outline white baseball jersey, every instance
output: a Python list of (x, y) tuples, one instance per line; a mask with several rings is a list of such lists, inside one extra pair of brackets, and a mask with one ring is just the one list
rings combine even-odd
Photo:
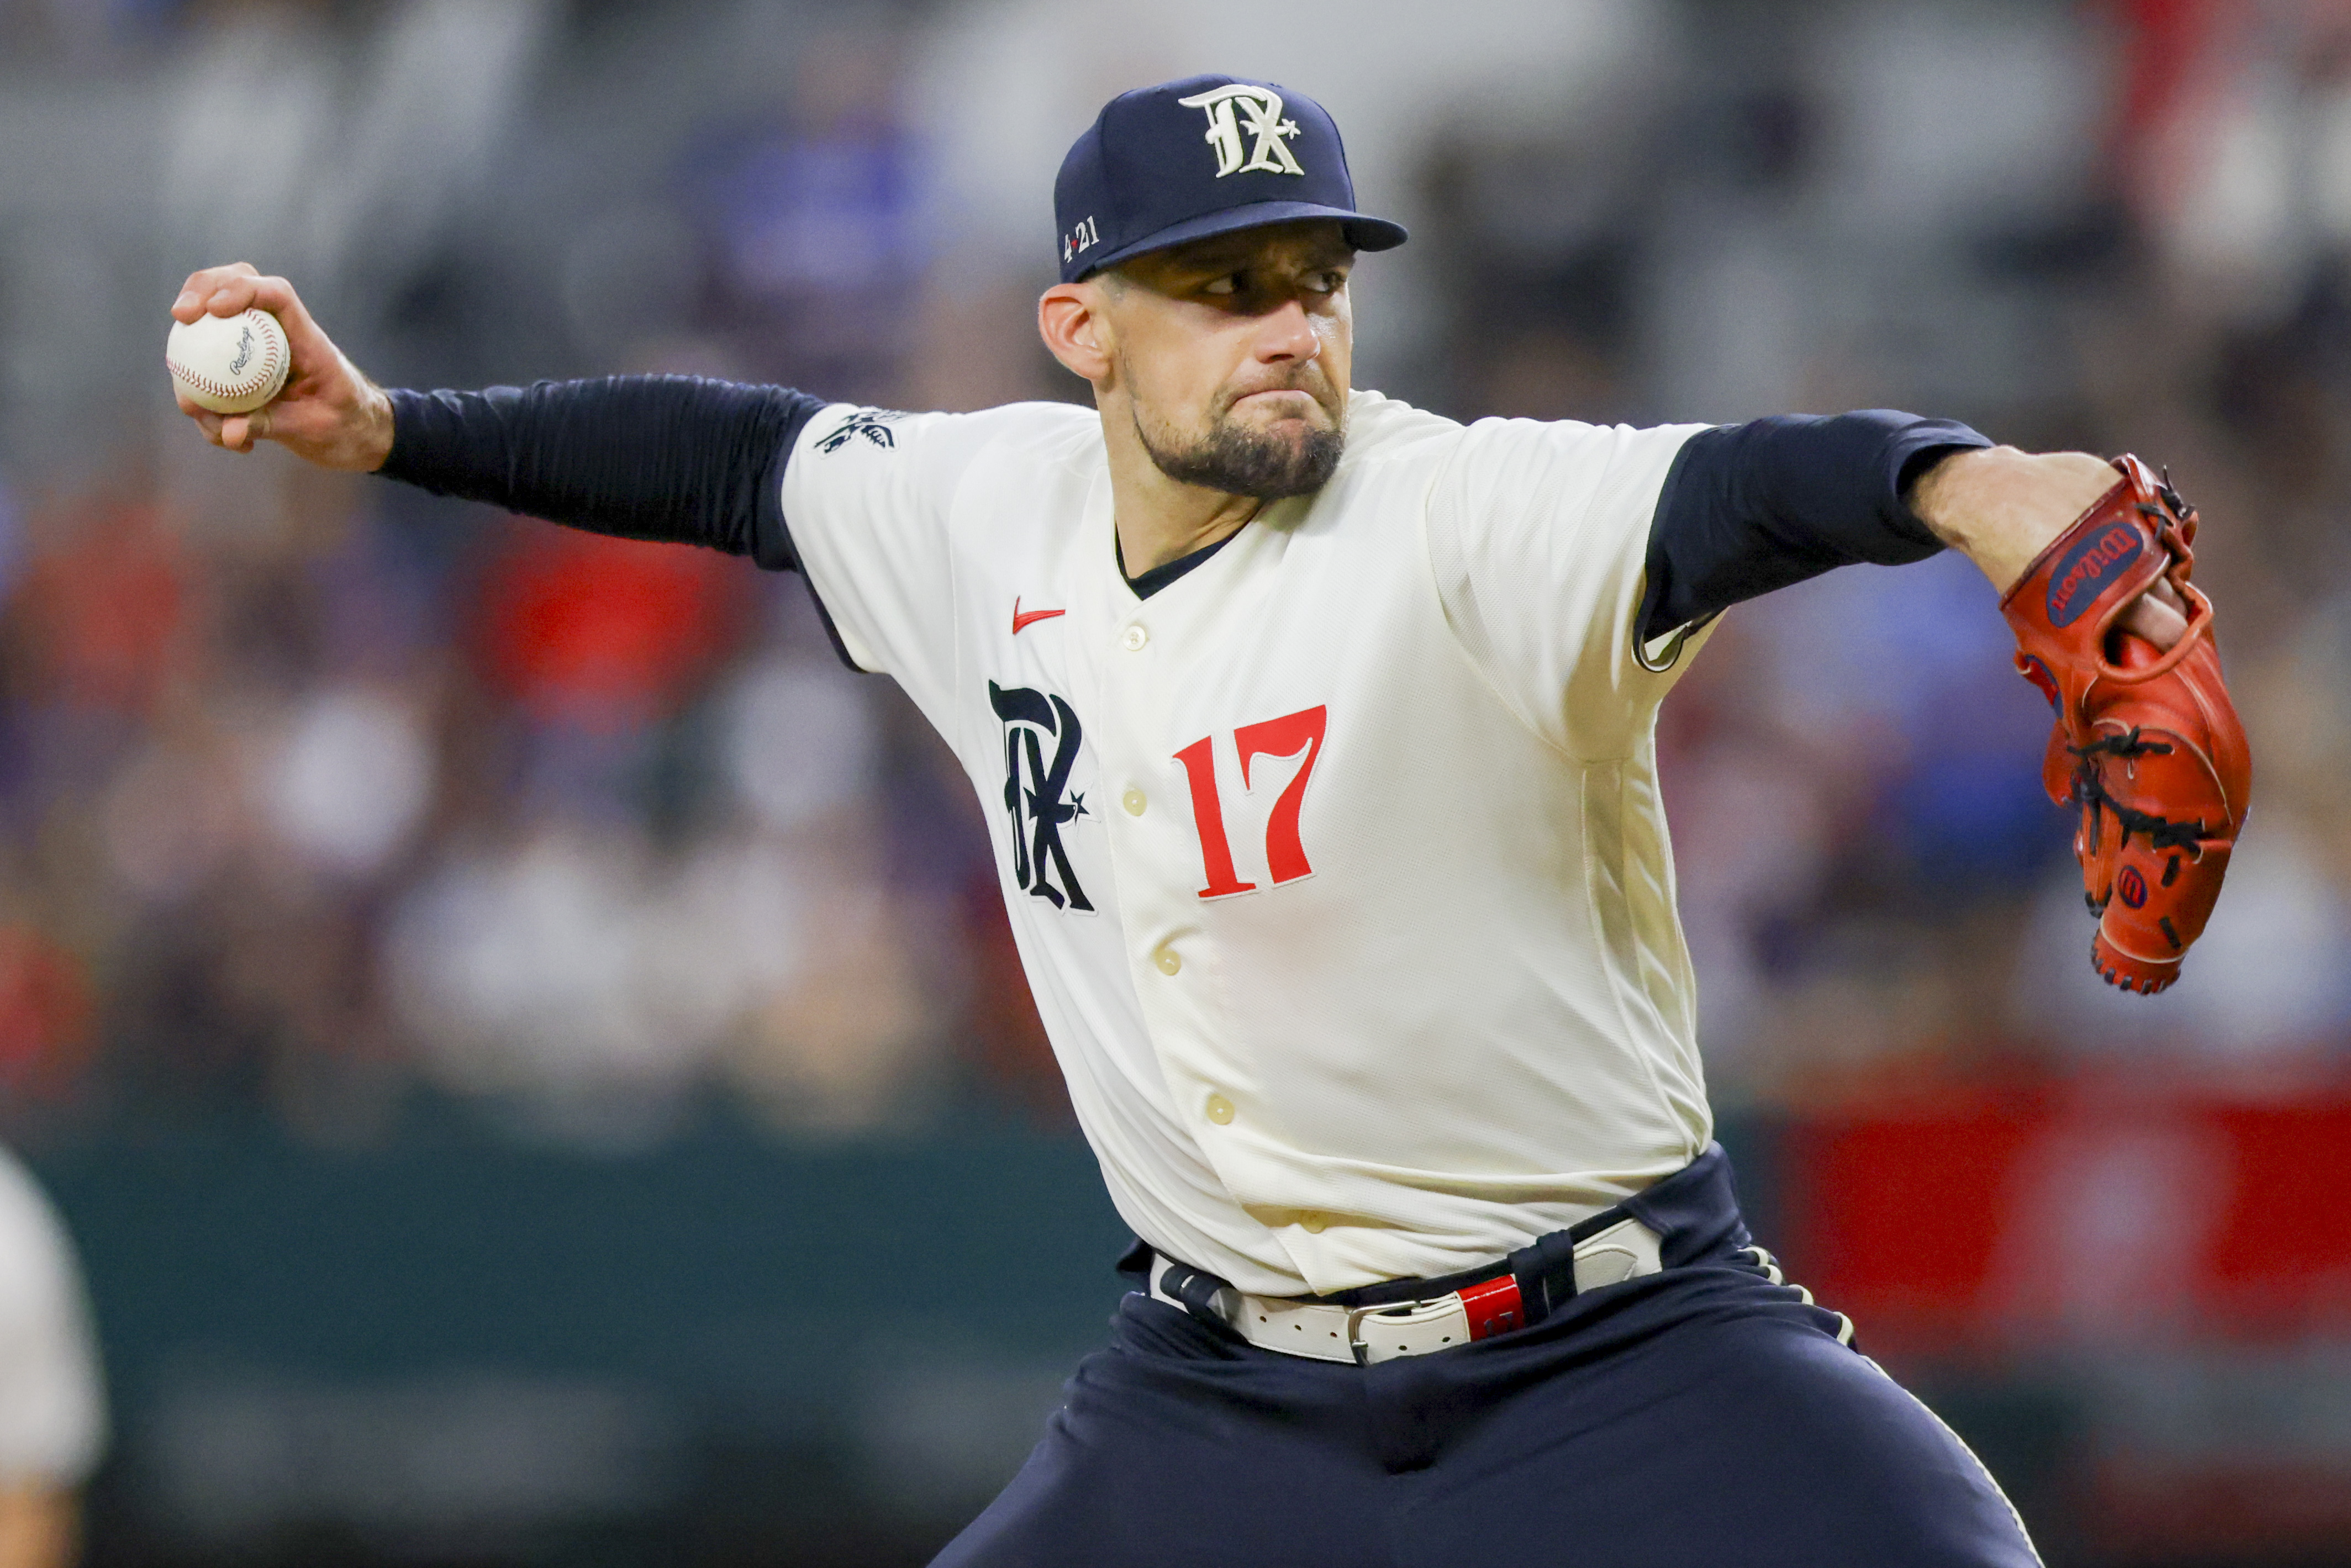
[(1336, 476), (1316, 495), (1272, 503), (1211, 558), (1145, 601), (1119, 570), (1106, 451), (1093, 411), (1030, 403), (966, 415), (895, 415), (836, 405), (810, 423), (785, 469), (782, 507), (807, 573), (856, 662), (895, 676), (956, 752), (985, 803), (1019, 952), (1078, 1113), (1123, 1218), (1161, 1250), (1259, 1293), (1294, 1295), (1472, 1268), (1588, 1216), (1687, 1163), (1711, 1135), (1653, 747), (1654, 712), (1675, 674), (1648, 668), (1633, 646), (1650, 520), (1669, 463), (1697, 425), (1646, 430), (1491, 419), (1468, 426), (1358, 392)]
[(0, 1491), (29, 1483), (49, 1486), (78, 1486), (96, 1466), (104, 1440), (104, 1406), (89, 1312), (68, 1239), (46, 1197), (15, 1159), (0, 1151)]

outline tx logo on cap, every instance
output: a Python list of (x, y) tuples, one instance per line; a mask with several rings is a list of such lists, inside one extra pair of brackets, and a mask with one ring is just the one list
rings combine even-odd
[[(1180, 106), (1203, 109), (1209, 119), (1205, 140), (1214, 147), (1218, 161), (1217, 178), (1242, 172), (1259, 172), (1302, 176), (1304, 172), (1286, 142), (1302, 133), (1297, 121), (1283, 119), (1283, 101), (1279, 94), (1263, 86), (1233, 83), (1177, 100)], [(1242, 134), (1246, 131), (1253, 139), (1247, 162), (1242, 158)], [(1245, 106), (1249, 119), (1243, 124), (1236, 110)]]

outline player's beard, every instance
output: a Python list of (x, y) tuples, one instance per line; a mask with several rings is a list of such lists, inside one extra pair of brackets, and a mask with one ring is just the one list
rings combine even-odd
[(1136, 434), (1156, 466), (1171, 479), (1226, 494), (1271, 499), (1312, 493), (1330, 481), (1342, 457), (1345, 438), (1343, 409), (1336, 413), (1332, 429), (1305, 428), (1301, 435), (1253, 429), (1232, 421), (1228, 406), (1206, 434), (1186, 441), (1165, 428), (1155, 431), (1144, 421), (1139, 405), (1134, 410)]

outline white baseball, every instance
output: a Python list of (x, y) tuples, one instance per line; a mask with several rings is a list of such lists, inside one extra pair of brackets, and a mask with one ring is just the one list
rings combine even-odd
[(166, 366), (175, 384), (196, 404), (218, 413), (245, 413), (264, 406), (281, 392), (290, 367), (290, 349), (282, 327), (273, 315), (256, 308), (232, 317), (201, 316), (193, 323), (173, 324), (166, 343)]

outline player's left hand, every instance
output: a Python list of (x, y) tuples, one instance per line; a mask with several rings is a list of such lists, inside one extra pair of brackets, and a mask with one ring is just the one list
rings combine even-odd
[[(1953, 454), (1934, 465), (1915, 485), (1908, 498), (1914, 511), (1939, 538), (1975, 561), (1999, 592), (2007, 593), (2036, 558), (2116, 483), (2116, 468), (2105, 459), (2079, 452), (2033, 454), (2001, 446)], [(2120, 625), (2158, 649), (2168, 651), (2187, 631), (2189, 607), (2166, 579), (2159, 579), (2126, 609)]]
[[(2250, 802), (2251, 762), (2246, 737), (2222, 680), (2210, 602), (2189, 581), (2197, 514), (2134, 457), (2105, 465), (2102, 491), (2024, 567), (2004, 594), (2001, 605), (2019, 641), (2018, 666), (2053, 703), (2055, 723), (2044, 765), (2044, 785), (2054, 800), (2079, 811), (2075, 847), (2090, 906), (2101, 920), (2091, 956), (2101, 976), (2122, 988), (2152, 994), (2175, 983), (2186, 950), (2206, 926)], [(2136, 630), (2152, 621), (2179, 623), (2164, 643)]]

